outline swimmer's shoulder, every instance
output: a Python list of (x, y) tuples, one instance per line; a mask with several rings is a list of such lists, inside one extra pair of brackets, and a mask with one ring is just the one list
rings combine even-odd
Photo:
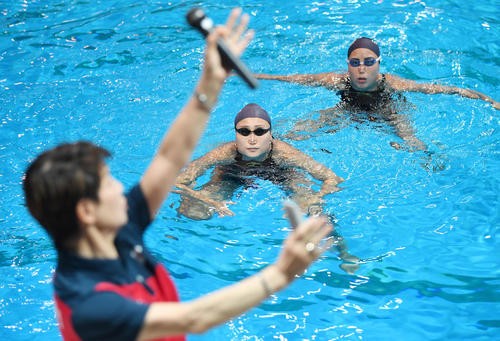
[(222, 144), (211, 150), (193, 162), (199, 162), (197, 163), (212, 165), (220, 163), (226, 163), (235, 159), (236, 153), (236, 145), (234, 141), (232, 142), (227, 142)]
[(399, 91), (412, 90), (410, 89), (414, 88), (417, 83), (415, 81), (408, 79), (392, 74), (383, 74), (386, 86), (394, 90)]
[(303, 153), (299, 151), (299, 150), (288, 143), (284, 141), (275, 139), (274, 141), (273, 139), (273, 156), (276, 160), (283, 161), (288, 159), (299, 154), (302, 155)]
[(232, 141), (224, 143), (218, 147), (217, 148), (219, 156), (224, 159), (234, 159), (237, 154), (237, 149), (235, 141)]

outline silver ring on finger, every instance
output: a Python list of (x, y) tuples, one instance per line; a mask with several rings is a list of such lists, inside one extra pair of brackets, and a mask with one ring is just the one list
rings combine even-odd
[(306, 251), (311, 254), (312, 253), (315, 251), (316, 247), (316, 245), (312, 242), (307, 242), (305, 246)]

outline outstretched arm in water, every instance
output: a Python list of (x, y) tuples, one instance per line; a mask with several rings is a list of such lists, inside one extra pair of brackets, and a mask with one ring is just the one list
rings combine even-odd
[(299, 84), (310, 86), (321, 86), (330, 89), (334, 90), (338, 90), (340, 85), (344, 84), (346, 75), (332, 72), (325, 72), (327, 73), (309, 74), (279, 75), (263, 74), (257, 74), (253, 75), (258, 79), (269, 80), (275, 80), (282, 81)]
[[(500, 103), (489, 96), (477, 91), (453, 86), (449, 86), (429, 83), (419, 83), (414, 81), (390, 74), (386, 74), (386, 80), (392, 88), (399, 91), (414, 92), (419, 92), (429, 94), (457, 94), (463, 97), (473, 99), (480, 99), (491, 104), (495, 109), (500, 110)], [(255, 74), (255, 78), (266, 80), (275, 80), (311, 86), (321, 86), (333, 90), (338, 90), (344, 85), (347, 74), (329, 72), (313, 74), (278, 75), (264, 74)]]
[(500, 110), (500, 103), (496, 101), (492, 98), (484, 94), (477, 91), (453, 86), (449, 86), (429, 83), (420, 83), (407, 79), (392, 75), (386, 75), (386, 79), (389, 85), (396, 90), (400, 91), (417, 92), (428, 94), (457, 94), (463, 97), (473, 99), (480, 99), (491, 104), (495, 109)]

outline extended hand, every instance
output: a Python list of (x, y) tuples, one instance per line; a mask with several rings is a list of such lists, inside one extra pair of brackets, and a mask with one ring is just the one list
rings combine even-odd
[(332, 244), (331, 238), (324, 242), (324, 238), (329, 235), (333, 228), (328, 222), (325, 217), (314, 217), (308, 219), (303, 222), (295, 229), (291, 233), (285, 241), (283, 245), (283, 249), (278, 259), (274, 265), (278, 268), (281, 273), (286, 277), (289, 283), (298, 275), (302, 275), (312, 262), (318, 258), (322, 254), (329, 249)]
[(207, 41), (208, 43), (206, 53), (206, 64), (205, 64), (207, 72), (211, 71), (214, 73), (218, 73), (221, 69), (224, 70), (225, 77), (229, 75), (230, 70), (225, 70), (222, 67), (221, 59), (217, 47), (217, 39), (223, 39), (226, 44), (235, 56), (240, 56), (253, 38), (254, 34), (253, 30), (247, 30), (247, 26), (249, 21), (249, 16), (246, 14), (242, 14), (241, 9), (237, 8), (232, 10), (228, 18), (225, 26), (218, 27), (208, 36)]
[(234, 202), (228, 201), (221, 201), (211, 200), (210, 202), (210, 206), (214, 208), (217, 213), (220, 217), (229, 216), (235, 216), (234, 212), (230, 210), (227, 206), (229, 204), (234, 204)]

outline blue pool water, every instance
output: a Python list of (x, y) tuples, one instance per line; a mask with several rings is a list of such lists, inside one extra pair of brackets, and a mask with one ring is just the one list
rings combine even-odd
[[(215, 4), (196, 1), (28, 1), (0, 1), (0, 119), (0, 340), (52, 340), (60, 338), (54, 314), (51, 280), (56, 259), (50, 240), (25, 211), (20, 183), (25, 166), (37, 153), (64, 140), (89, 139), (105, 146), (117, 155), (110, 163), (115, 176), (129, 186), (138, 180), (162, 135), (191, 92), (200, 71), (204, 45), (198, 33), (186, 26), (184, 15), (191, 7), (201, 5), (216, 22), (222, 22), (235, 3), (251, 14), (256, 37), (243, 59), (253, 71), (279, 74), (320, 72), (345, 69), (345, 52), (350, 42), (360, 35), (375, 37), (383, 53), (382, 71), (423, 82), (436, 82), (475, 89), (500, 100), (500, 70), (499, 17), (500, 1), (388, 1), (378, 0), (269, 2), (220, 0)], [(398, 139), (388, 130), (370, 123), (352, 124), (334, 134), (319, 132), (307, 141), (289, 141), (346, 178), (342, 191), (328, 196), (327, 210), (337, 218), (337, 228), (347, 241), (351, 252), (364, 261), (355, 276), (341, 271), (336, 253), (329, 252), (292, 286), (247, 313), (201, 336), (190, 335), (189, 340), (488, 340), (498, 338), (500, 325), (500, 265), (498, 231), (500, 224), (499, 112), (485, 102), (446, 95), (406, 94), (413, 107), (408, 113), (420, 139), (427, 143), (433, 155), (396, 151), (388, 144)], [(274, 260), (289, 229), (280, 209), (285, 194), (263, 180), (258, 186), (237, 193), (232, 207), (237, 216), (197, 222), (177, 216), (178, 195), (170, 196), (147, 235), (147, 244), (170, 270), (185, 301), (241, 279)], [(268, 81), (252, 92), (235, 77), (227, 85), (196, 153), (195, 157), (232, 138), (231, 123), (235, 112), (248, 102), (258, 102), (273, 115), (275, 136), (283, 135), (298, 121), (336, 104), (338, 97), (325, 89)]]

